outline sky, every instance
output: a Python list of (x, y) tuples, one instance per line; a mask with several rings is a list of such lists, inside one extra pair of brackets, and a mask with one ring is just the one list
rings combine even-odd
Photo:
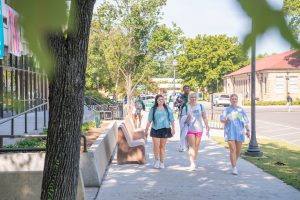
[[(238, 37), (240, 42), (242, 42), (245, 35), (251, 28), (251, 21), (249, 17), (245, 15), (236, 0), (167, 0), (167, 4), (163, 9), (163, 18), (160, 23), (165, 24), (170, 27), (173, 21), (183, 30), (185, 36), (192, 38), (199, 34), (213, 35), (224, 34)], [(290, 45), (282, 39), (278, 31), (274, 29), (275, 30), (270, 30), (261, 37), (257, 39), (256, 53), (258, 54), (265, 53), (272, 54), (286, 51), (290, 49)], [(282, 8), (283, 0), (267, 0), (274, 8), (278, 9)], [(95, 10), (100, 5), (103, 0), (96, 0)]]

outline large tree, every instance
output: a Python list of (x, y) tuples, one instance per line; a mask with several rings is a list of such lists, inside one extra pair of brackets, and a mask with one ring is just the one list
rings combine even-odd
[(185, 50), (183, 55), (179, 57), (178, 72), (187, 84), (189, 84), (195, 89), (200, 87), (203, 91), (205, 87), (210, 92), (217, 92), (217, 85), (220, 87), (222, 84), (222, 76), (228, 73), (236, 70), (243, 66), (247, 60), (247, 56), (243, 53), (241, 45), (236, 37), (229, 37), (225, 35), (208, 36), (206, 35), (199, 35), (192, 39), (186, 39)]
[[(48, 69), (49, 81), (49, 114), (48, 133), (42, 187), (41, 199), (70, 200), (76, 199), (77, 187), (78, 183), (80, 148), (81, 128), (83, 113), (85, 82), (85, 75), (87, 60), (87, 54), (90, 26), (95, 0), (72, 0), (67, 8), (65, 1), (57, 0), (48, 1), (32, 0), (30, 2), (24, 1), (15, 1), (15, 7), (21, 15), (21, 23), (25, 31), (25, 35), (29, 42), (31, 50), (37, 55), (41, 66)], [(69, 13), (68, 23), (62, 19), (68, 13)], [(51, 52), (47, 55), (45, 52)]]
[(103, 43), (102, 47), (105, 54), (105, 58), (110, 70), (115, 72), (115, 80), (124, 80), (126, 85), (126, 93), (130, 104), (131, 95), (137, 84), (143, 80), (150, 71), (151, 63), (147, 62), (148, 48), (148, 44), (154, 29), (157, 26), (160, 15), (160, 11), (162, 7), (166, 2), (166, 0), (113, 0), (103, 3), (98, 9), (98, 13), (97, 18), (104, 36), (103, 39)]

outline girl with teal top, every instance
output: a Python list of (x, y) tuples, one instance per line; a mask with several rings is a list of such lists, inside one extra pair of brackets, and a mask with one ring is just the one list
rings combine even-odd
[(145, 131), (146, 135), (148, 135), (148, 130), (151, 124), (152, 124), (150, 134), (151, 138), (152, 136), (153, 146), (153, 150), (155, 158), (154, 167), (155, 168), (165, 168), (164, 164), (165, 150), (165, 146), (168, 138), (172, 137), (175, 133), (174, 122), (174, 117), (172, 112), (170, 108), (165, 104), (164, 97), (161, 95), (157, 95), (155, 98), (155, 103), (153, 107), (151, 109), (148, 116), (148, 120)]
[[(249, 122), (248, 118), (244, 109), (238, 106), (237, 107), (238, 97), (235, 93), (230, 96), (230, 101), (231, 105), (225, 109), (221, 116), (220, 117), (221, 123), (222, 121), (225, 125), (224, 130), (224, 137), (227, 142), (229, 146), (230, 152), (230, 159), (232, 167), (232, 174), (236, 175), (238, 174), (237, 167), (236, 168), (238, 158), (239, 158), (242, 145), (245, 139), (245, 132), (248, 138), (250, 134), (249, 123)], [(246, 133), (245, 131), (246, 128)]]

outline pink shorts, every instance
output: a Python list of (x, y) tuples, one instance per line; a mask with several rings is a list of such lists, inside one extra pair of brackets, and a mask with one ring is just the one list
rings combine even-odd
[(197, 137), (202, 137), (203, 132), (194, 132), (188, 131), (187, 134), (190, 135), (195, 135)]

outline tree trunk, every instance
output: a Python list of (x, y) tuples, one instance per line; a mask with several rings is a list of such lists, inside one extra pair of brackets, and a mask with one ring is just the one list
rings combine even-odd
[(126, 77), (126, 87), (127, 99), (129, 115), (133, 114), (132, 113), (132, 91), (131, 93), (132, 87), (132, 79), (131, 74), (127, 74)]
[(49, 44), (54, 56), (56, 63), (53, 77), (50, 77), (49, 92), (49, 121), (46, 156), (44, 168), (41, 199), (44, 200), (48, 199), (63, 200), (76, 200), (79, 170), (80, 140), (82, 119), (83, 115), (84, 96), (85, 84), (85, 74), (87, 59), (87, 53), (89, 32), (95, 0), (73, 0), (71, 4), (71, 8), (70, 12), (74, 13), (74, 20), (75, 24), (73, 32), (67, 33), (67, 38), (63, 33), (57, 34), (52, 34), (49, 39)]

